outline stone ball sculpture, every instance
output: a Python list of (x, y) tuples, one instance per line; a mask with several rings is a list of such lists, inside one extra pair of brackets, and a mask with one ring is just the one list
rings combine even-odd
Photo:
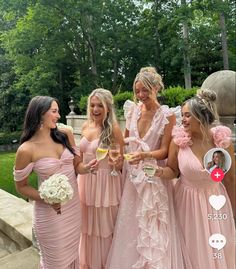
[(221, 70), (223, 71), (218, 71), (213, 73), (209, 76), (206, 78), (201, 87), (201, 89), (210, 89), (216, 92), (217, 96), (217, 106), (218, 112), (220, 116), (235, 116), (236, 114), (236, 72), (229, 70)]

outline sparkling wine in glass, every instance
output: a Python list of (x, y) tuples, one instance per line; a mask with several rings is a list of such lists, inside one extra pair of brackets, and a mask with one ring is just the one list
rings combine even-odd
[(104, 143), (100, 143), (96, 151), (96, 157), (97, 161), (99, 161), (103, 159), (107, 156), (109, 148), (109, 146), (108, 145)]
[[(110, 145), (109, 154), (110, 159), (114, 162), (113, 163), (117, 160), (118, 160), (118, 159), (120, 155), (120, 145), (118, 143), (114, 143)], [(113, 164), (113, 168), (111, 172), (112, 177), (113, 176), (117, 176), (118, 174), (116, 170), (115, 169), (115, 164)]]
[(156, 168), (156, 160), (153, 158), (147, 158), (149, 159), (145, 159), (143, 165), (142, 170), (143, 168), (144, 173), (146, 174), (148, 178), (147, 177), (147, 182), (151, 183), (155, 183), (154, 174), (155, 176)]

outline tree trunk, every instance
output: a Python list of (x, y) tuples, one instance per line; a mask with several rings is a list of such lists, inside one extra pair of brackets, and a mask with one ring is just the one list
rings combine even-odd
[(223, 62), (223, 66), (224, 70), (228, 70), (229, 68), (228, 56), (227, 41), (226, 28), (225, 21), (225, 17), (223, 12), (220, 12), (220, 21), (221, 37), (222, 46)]
[[(188, 40), (189, 40), (188, 30), (187, 17), (185, 17), (183, 21), (183, 51), (184, 69), (185, 88), (190, 90), (191, 86), (191, 69), (189, 53), (189, 44)], [(186, 8), (186, 0), (181, 0), (181, 4), (184, 9)], [(185, 11), (183, 15), (186, 16)]]

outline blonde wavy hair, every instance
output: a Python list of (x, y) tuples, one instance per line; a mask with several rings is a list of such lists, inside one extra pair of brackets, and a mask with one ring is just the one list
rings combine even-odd
[(89, 122), (93, 122), (93, 120), (91, 116), (90, 108), (91, 104), (91, 98), (94, 96), (98, 98), (101, 102), (105, 110), (104, 116), (102, 124), (102, 131), (100, 137), (99, 142), (107, 143), (108, 145), (112, 143), (113, 139), (113, 127), (117, 122), (116, 116), (115, 115), (113, 97), (112, 93), (108, 90), (102, 88), (98, 88), (94, 90), (93, 90), (89, 96), (88, 98), (87, 111), (87, 117)]
[(162, 77), (159, 75), (154, 67), (142, 67), (139, 72), (136, 76), (134, 81), (133, 84), (134, 100), (137, 101), (135, 94), (135, 86), (138, 81), (140, 81), (146, 89), (150, 92), (154, 88), (158, 91), (156, 92), (163, 90), (164, 88), (164, 84), (162, 80)]
[(190, 112), (200, 124), (200, 128), (204, 138), (208, 137), (207, 136), (205, 132), (205, 128), (210, 128), (213, 123), (219, 123), (219, 116), (217, 111), (216, 102), (217, 96), (215, 92), (211, 90), (207, 89), (199, 89), (196, 95), (190, 99), (184, 102), (182, 106), (186, 104), (187, 104), (190, 111)]

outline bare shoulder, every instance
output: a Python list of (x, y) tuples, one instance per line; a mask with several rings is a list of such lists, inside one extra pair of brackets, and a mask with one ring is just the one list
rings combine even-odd
[(86, 132), (89, 127), (89, 124), (87, 120), (86, 122), (84, 122), (81, 128), (81, 131), (82, 134), (83, 136), (84, 132)]
[(32, 162), (33, 157), (33, 153), (35, 150), (35, 146), (33, 142), (27, 141), (28, 142), (24, 142), (18, 149), (16, 153), (15, 166), (15, 168), (20, 170), (24, 168), (30, 163)]

